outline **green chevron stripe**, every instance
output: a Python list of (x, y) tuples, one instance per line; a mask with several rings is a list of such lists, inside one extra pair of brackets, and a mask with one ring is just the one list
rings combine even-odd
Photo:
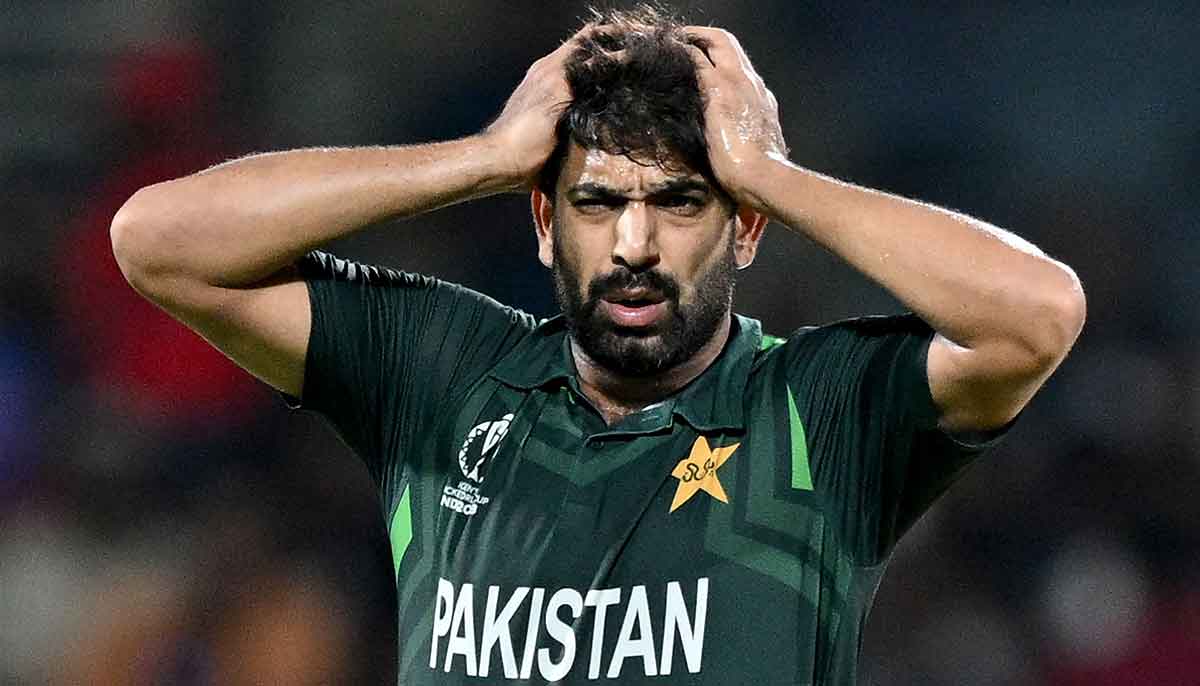
[(412, 512), (410, 494), (410, 490), (406, 484), (397, 508), (393, 514), (389, 531), (389, 535), (394, 567), (394, 575), (398, 576), (398, 570), (405, 552), (412, 539)]
[(768, 334), (763, 334), (760, 344), (760, 351), (765, 351), (783, 344), (786, 342), (786, 339)]
[(791, 488), (798, 490), (813, 490), (811, 474), (808, 457), (806, 438), (804, 428), (799, 416), (793, 394), (789, 385), (787, 389), (791, 451)]

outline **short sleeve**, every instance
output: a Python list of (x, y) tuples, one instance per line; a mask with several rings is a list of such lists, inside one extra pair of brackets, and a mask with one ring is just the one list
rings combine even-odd
[(302, 258), (297, 266), (308, 287), (312, 313), (312, 326), (306, 360), (302, 397), (295, 405), (321, 413), (332, 423), (342, 438), (365, 462), (377, 481), (399, 461), (409, 460), (418, 432), (426, 428), (457, 388), (464, 391), (535, 326), (531, 316), (506, 307), (475, 291), (430, 277), (356, 263), (316, 251)]
[(925, 362), (934, 331), (918, 317), (911, 315), (860, 318), (800, 331), (785, 344), (788, 385), (798, 404), (812, 462), (814, 487), (849, 549), (854, 551), (860, 564), (873, 565), (885, 558), (902, 536), (978, 455), (999, 440), (999, 433), (982, 442), (965, 442), (937, 428), (939, 413), (931, 396)]

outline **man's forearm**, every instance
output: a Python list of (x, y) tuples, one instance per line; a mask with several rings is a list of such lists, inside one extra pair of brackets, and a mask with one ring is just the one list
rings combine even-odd
[(214, 286), (235, 287), (251, 285), (279, 271), (307, 251), (376, 222), (410, 215), (512, 188), (515, 181), (503, 168), (503, 152), (483, 135), (451, 142), (405, 147), (310, 149), (256, 155), (229, 162), (189, 176), (140, 189), (121, 209), (113, 220), (114, 251), (126, 274), (147, 279), (163, 277), (199, 280)]
[(771, 162), (760, 174), (750, 197), (759, 210), (816, 241), (889, 290), (948, 339), (968, 349), (995, 343), (1006, 349), (1026, 352), (1034, 358), (1067, 350), (1078, 332), (1078, 318), (1063, 314), (1082, 307), (1081, 289), (1073, 272), (1017, 236), (964, 215), (832, 179), (780, 160)]

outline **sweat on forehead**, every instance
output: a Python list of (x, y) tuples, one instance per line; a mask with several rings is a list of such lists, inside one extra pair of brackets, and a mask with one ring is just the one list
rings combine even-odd
[(667, 191), (711, 191), (711, 185), (702, 175), (682, 165), (674, 165), (665, 168), (654, 163), (647, 163), (621, 155), (615, 155), (596, 149), (585, 149), (573, 145), (561, 175), (561, 180), (565, 190), (586, 189), (625, 193), (636, 192), (657, 193)]

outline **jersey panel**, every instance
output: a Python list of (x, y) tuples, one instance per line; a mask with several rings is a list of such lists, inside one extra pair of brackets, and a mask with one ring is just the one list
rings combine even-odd
[(923, 370), (930, 329), (913, 317), (865, 319), (804, 330), (787, 339), (762, 336), (757, 322), (736, 316), (730, 341), (712, 366), (679, 393), (609, 427), (579, 390), (562, 319), (540, 323), (459, 287), (424, 277), (369, 268), (317, 254), (305, 259), (315, 316), (304, 402), (324, 412), (378, 476), (396, 553), (400, 684), (538, 683), (705, 684), (853, 684), (862, 627), (891, 545), (975, 453), (936, 430), (936, 415)]
[(410, 549), (421, 551), (433, 528), (416, 505), (433, 486), (411, 471), (422, 458), (421, 446), (448, 402), (468, 389), (536, 325), (533, 318), (468, 289), (429, 277), (346, 261), (318, 251), (303, 257), (297, 265), (308, 286), (312, 313), (312, 324), (301, 404), (328, 417), (344, 441), (362, 458), (378, 484), (391, 539), (395, 567), (399, 576), (402, 556)]
[(381, 478), (390, 455), (403, 454), (407, 437), (439, 410), (448, 390), (468, 384), (483, 374), (535, 324), (531, 316), (505, 307), (474, 291), (429, 277), (360, 264), (315, 251), (299, 261), (300, 273), (308, 284), (313, 318), (302, 399), (303, 405), (327, 416), (353, 450), (363, 458), (374, 476)]
[(787, 370), (787, 381), (805, 430), (816, 491), (856, 564), (869, 567), (884, 561), (900, 537), (987, 444), (971, 445), (956, 441), (937, 428), (938, 411), (931, 398), (926, 369), (927, 352), (933, 333), (930, 327), (914, 315), (859, 318), (798, 332), (781, 347)]

